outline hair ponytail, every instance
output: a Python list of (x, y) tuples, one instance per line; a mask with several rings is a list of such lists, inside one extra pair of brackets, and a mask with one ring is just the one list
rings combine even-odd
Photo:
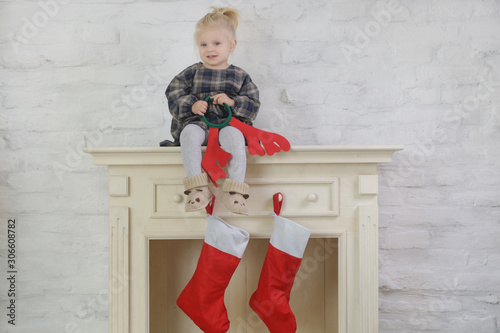
[(222, 25), (226, 28), (230, 35), (230, 39), (236, 39), (236, 30), (238, 25), (239, 19), (239, 15), (238, 11), (232, 8), (228, 7), (219, 7), (211, 6), (212, 12), (207, 14), (201, 19), (196, 23), (195, 39), (197, 39), (202, 30), (208, 27)]

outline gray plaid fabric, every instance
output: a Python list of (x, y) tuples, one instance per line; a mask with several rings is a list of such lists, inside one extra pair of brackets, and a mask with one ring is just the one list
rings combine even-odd
[[(208, 96), (212, 96), (220, 93), (224, 93), (234, 100), (235, 104), (232, 110), (233, 116), (245, 123), (252, 125), (252, 121), (256, 118), (260, 105), (258, 89), (249, 76), (243, 69), (233, 65), (224, 70), (216, 70), (205, 68), (201, 62), (187, 68), (174, 78), (169, 85), (165, 93), (168, 101), (169, 110), (173, 117), (171, 127), (171, 133), (175, 141), (174, 144), (179, 146), (179, 137), (182, 130), (186, 125), (193, 123), (198, 125), (205, 129), (208, 129), (201, 116), (196, 115), (192, 113), (191, 108), (194, 103), (199, 100), (205, 100)], [(209, 107), (205, 116), (211, 123), (222, 123), (227, 118), (228, 113), (224, 106), (209, 103)]]

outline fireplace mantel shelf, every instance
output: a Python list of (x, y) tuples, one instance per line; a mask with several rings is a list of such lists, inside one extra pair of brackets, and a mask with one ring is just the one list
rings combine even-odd
[[(404, 146), (369, 146), (294, 146), (287, 152), (280, 152), (272, 156), (254, 156), (247, 154), (246, 182), (250, 185), (249, 216), (241, 217), (225, 211), (222, 205), (216, 205), (215, 214), (222, 217), (229, 223), (248, 230), (254, 242), (253, 250), (249, 252), (239, 279), (235, 278), (236, 283), (248, 283), (231, 289), (226, 296), (232, 310), (232, 321), (248, 326), (251, 311), (245, 298), (247, 288), (252, 290), (257, 253), (272, 232), (272, 194), (281, 191), (286, 199), (281, 214), (310, 229), (316, 242), (322, 243), (325, 250), (328, 243), (333, 245), (335, 255), (332, 260), (316, 260), (314, 265), (319, 265), (318, 272), (301, 281), (307, 295), (318, 295), (322, 300), (309, 299), (310, 304), (299, 299), (296, 305), (299, 332), (318, 333), (378, 333), (378, 164), (391, 162), (393, 154)], [(190, 276), (189, 270), (196, 264), (196, 255), (184, 265), (177, 256), (192, 256), (204, 235), (206, 227), (206, 215), (202, 212), (186, 213), (184, 209), (183, 180), (185, 173), (179, 147), (92, 147), (83, 150), (93, 156), (95, 164), (109, 166), (110, 289), (110, 333), (199, 332), (174, 304), (179, 285), (186, 284)], [(265, 327), (232, 327), (228, 333), (239, 331), (266, 332)], [(310, 250), (313, 259), (318, 255), (317, 248)], [(217, 197), (220, 188), (211, 187)]]
[[(269, 156), (255, 156), (249, 155), (249, 164), (256, 164), (325, 163), (384, 163), (391, 162), (393, 153), (403, 149), (403, 146), (396, 145), (350, 146), (339, 146), (322, 145), (318, 146), (294, 146), (286, 153), (282, 152)], [(165, 165), (176, 164), (180, 162), (180, 147), (99, 147), (97, 148), (85, 148), (84, 151), (93, 155), (95, 164), (100, 165), (126, 165), (130, 164), (139, 165)]]

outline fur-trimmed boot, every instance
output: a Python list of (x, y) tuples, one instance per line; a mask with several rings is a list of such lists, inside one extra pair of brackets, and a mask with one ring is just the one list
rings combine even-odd
[(230, 179), (226, 179), (222, 187), (223, 193), (222, 197), (222, 201), (225, 207), (230, 211), (234, 213), (248, 215), (248, 208), (245, 200), (249, 198), (249, 185), (245, 183)]
[(185, 189), (184, 193), (187, 197), (185, 205), (186, 212), (191, 212), (200, 210), (206, 207), (209, 203), (212, 197), (212, 194), (208, 187), (208, 177), (206, 173), (203, 173), (184, 179), (184, 185)]

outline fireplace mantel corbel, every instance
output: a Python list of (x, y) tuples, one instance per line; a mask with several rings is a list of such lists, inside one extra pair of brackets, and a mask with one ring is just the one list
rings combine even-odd
[[(335, 244), (334, 270), (329, 270), (332, 262), (322, 263), (325, 274), (319, 277), (322, 283), (310, 283), (311, 288), (321, 288), (320, 293), (325, 299), (317, 305), (323, 319), (308, 323), (301, 322), (298, 313), (298, 325), (308, 327), (307, 333), (359, 333), (378, 333), (378, 164), (391, 162), (394, 152), (401, 150), (403, 146), (295, 146), (288, 152), (283, 152), (270, 156), (248, 156), (246, 180), (251, 189), (249, 204), (250, 214), (244, 217), (227, 212), (221, 205), (216, 205), (215, 214), (224, 218), (227, 222), (247, 230), (255, 241), (268, 238), (272, 230), (272, 194), (282, 192), (285, 198), (282, 215), (312, 230), (312, 237), (322, 241), (324, 245), (331, 241)], [(173, 254), (158, 255), (152, 253), (153, 249), (164, 251), (181, 244), (184, 248), (196, 248), (196, 242), (203, 239), (206, 226), (206, 218), (204, 212), (188, 213), (184, 211), (183, 179), (185, 175), (179, 147), (137, 148), (87, 148), (97, 165), (107, 165), (109, 170), (110, 274), (110, 333), (129, 333), (160, 332), (177, 333), (181, 331), (191, 332), (191, 324), (175, 306), (175, 285), (178, 281), (190, 277), (189, 270), (193, 263), (186, 263), (188, 272), (182, 276), (172, 276), (176, 273), (165, 264)], [(241, 313), (229, 314), (241, 325), (256, 325), (241, 319), (249, 316), (243, 301), (234, 308), (242, 308)], [(253, 328), (252, 332), (266, 332), (265, 327)], [(164, 294), (166, 299), (158, 304)], [(159, 278), (162, 284), (154, 283)]]

